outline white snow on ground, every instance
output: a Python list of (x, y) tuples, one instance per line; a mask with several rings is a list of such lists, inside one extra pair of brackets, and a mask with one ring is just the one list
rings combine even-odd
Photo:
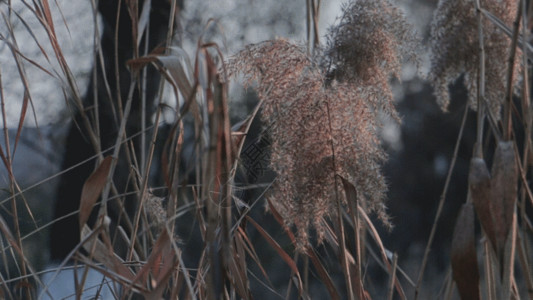
[[(76, 299), (75, 288), (75, 284), (74, 267), (69, 267), (56, 274), (56, 265), (51, 265), (47, 269), (51, 270), (42, 276), (43, 283), (47, 286), (47, 290), (41, 289), (38, 294), (40, 299), (45, 300), (50, 300), (63, 299), (67, 300), (72, 299)], [(92, 269), (89, 269), (84, 286), (84, 290), (81, 299), (116, 299), (119, 291), (114, 286), (112, 281), (105, 277), (100, 273)], [(80, 282), (83, 277), (85, 268), (81, 266), (76, 269), (77, 277)], [(95, 298), (96, 294), (100, 297)]]

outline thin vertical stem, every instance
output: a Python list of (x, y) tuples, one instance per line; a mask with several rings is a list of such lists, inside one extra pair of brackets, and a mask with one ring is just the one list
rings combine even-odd
[(479, 0), (476, 0), (476, 12), (478, 20), (478, 32), (479, 58), (478, 81), (477, 102), (478, 106), (477, 123), (476, 142), (474, 152), (474, 156), (479, 158), (483, 158), (483, 151), (482, 147), (483, 143), (483, 129), (485, 114), (485, 49), (484, 44), (483, 23), (482, 17), (480, 9), (481, 9)]
[(509, 65), (507, 71), (507, 84), (506, 97), (504, 105), (504, 134), (504, 140), (508, 141), (511, 137), (512, 131), (512, 106), (513, 88), (514, 76), (515, 60), (517, 44), (518, 36), (520, 27), (519, 27), (522, 14), (522, 5), (519, 4), (516, 17), (513, 23), (513, 31), (510, 49), (510, 54), (508, 60)]
[(394, 292), (394, 284), (396, 280), (396, 272), (398, 261), (398, 255), (395, 253), (394, 252), (393, 258), (392, 271), (390, 275), (390, 278), (388, 288), (388, 295), (387, 299), (390, 300), (394, 299), (393, 298)]

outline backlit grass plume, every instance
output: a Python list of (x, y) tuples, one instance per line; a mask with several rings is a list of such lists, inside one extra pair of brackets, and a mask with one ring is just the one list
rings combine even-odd
[(357, 87), (362, 87), (368, 91), (367, 98), (376, 108), (382, 109), (396, 118), (396, 111), (393, 105), (393, 96), (390, 88), (389, 81), (391, 75), (399, 79), (402, 60), (410, 60), (415, 63), (419, 62), (416, 55), (420, 42), (411, 25), (407, 23), (403, 13), (388, 0), (359, 0), (346, 3), (342, 9), (343, 13), (337, 24), (329, 29), (323, 65), (327, 69), (328, 77), (333, 77), (340, 81), (349, 81)]
[[(474, 1), (466, 0), (440, 0), (431, 27), (431, 47), (432, 53), (429, 80), (433, 83), (437, 100), (442, 109), (446, 110), (450, 101), (448, 85), (463, 73), (469, 97), (469, 104), (473, 109), (477, 109), (477, 100), (478, 72), (480, 65), (478, 20)], [(486, 18), (483, 18), (482, 24), (485, 55), (485, 98), (491, 111), (497, 119), (500, 115), (500, 107), (505, 98), (506, 84), (506, 75), (511, 41), (505, 34)], [(492, 13), (506, 24), (511, 25), (516, 15), (518, 1), (510, 0), (480, 0), (481, 7)], [(515, 60), (514, 72), (513, 77), (516, 83), (520, 73), (519, 56)]]
[[(385, 224), (389, 224), (384, 202), (387, 187), (379, 166), (386, 157), (380, 145), (377, 130), (380, 124), (377, 114), (379, 108), (396, 117), (388, 80), (389, 75), (398, 73), (401, 56), (408, 47), (401, 44), (409, 31), (400, 14), (386, 1), (354, 1), (344, 7), (344, 16), (337, 28), (330, 31), (332, 42), (329, 49), (322, 51), (323, 57), (309, 58), (304, 48), (282, 39), (268, 41), (249, 46), (232, 58), (228, 65), (231, 73), (239, 72), (244, 74), (246, 84), (258, 83), (255, 87), (263, 102), (261, 118), (268, 129), (272, 144), (271, 167), (278, 175), (268, 196), (287, 224), (296, 228), (299, 249), (303, 249), (308, 244), (310, 228), (314, 228), (320, 241), (325, 233), (325, 217), (336, 215), (337, 199), (345, 199), (338, 175), (355, 185), (361, 206), (371, 212), (375, 212)], [(342, 51), (341, 47), (354, 47), (374, 40), (374, 46), (361, 47), (354, 53)], [(346, 15), (358, 12), (360, 18), (351, 18)], [(358, 55), (362, 58), (349, 60), (349, 55)], [(390, 16), (398, 19), (391, 22)], [(394, 25), (403, 27), (395, 30)], [(339, 34), (349, 34), (345, 38)], [(377, 35), (382, 39), (372, 39)]]

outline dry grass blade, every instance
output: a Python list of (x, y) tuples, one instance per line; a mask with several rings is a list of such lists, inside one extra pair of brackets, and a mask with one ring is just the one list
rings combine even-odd
[(20, 114), (18, 128), (17, 126), (17, 131), (14, 145), (13, 150), (13, 156), (16, 151), (17, 146), (19, 141), (23, 126), (25, 119), (29, 101), (30, 99), (29, 94), (30, 93), (26, 90), (24, 94), (23, 101)]
[[(340, 296), (329, 274), (321, 262), (315, 251), (312, 247), (307, 247), (305, 253), (310, 257), (313, 264), (318, 273), (319, 277), (326, 286), (330, 295), (331, 299), (340, 299)], [(274, 205), (267, 199), (269, 209), (278, 223), (281, 225), (293, 244), (296, 244), (296, 238), (283, 221), (282, 217), (276, 209)]]
[[(382, 261), (387, 268), (388, 272), (392, 274), (392, 267), (389, 261), (386, 250), (381, 239), (377, 230), (372, 222), (364, 210), (359, 205), (358, 207), (359, 213), (363, 218), (368, 226), (368, 229), (371, 235), (378, 246), (381, 255)], [(399, 280), (398, 281), (397, 277), (394, 284), (400, 298), (401, 299), (407, 299), (405, 293)], [(412, 282), (411, 280), (408, 281)]]
[[(347, 293), (349, 299), (364, 299), (364, 291), (361, 286), (357, 281), (359, 281), (360, 277), (352, 273), (358, 273), (353, 270), (353, 262), (355, 265), (355, 261), (349, 250), (346, 245), (346, 241), (345, 238), (346, 236), (343, 218), (342, 215), (342, 208), (341, 199), (337, 199), (337, 204), (338, 208), (337, 215), (337, 222), (334, 227), (337, 238), (338, 244), (339, 255), (338, 259), (344, 274)], [(351, 256), (352, 261), (348, 260)]]
[(394, 253), (392, 261), (393, 262), (392, 267), (392, 271), (390, 275), (389, 274), (390, 278), (388, 286), (388, 294), (387, 298), (388, 300), (392, 300), (394, 295), (394, 284), (396, 280), (396, 276), (398, 264), (398, 255), (395, 253)]
[(232, 131), (232, 145), (235, 150), (234, 156), (232, 159), (233, 161), (237, 157), (239, 157), (243, 148), (245, 141), (250, 129), (252, 123), (256, 117), (260, 109), (263, 102), (261, 99), (256, 106), (251, 114), (239, 123), (233, 125), (231, 129)]
[[(32, 37), (35, 43), (39, 49), (41, 53), (48, 62), (50, 62), (50, 60), (47, 53), (39, 42), (34, 32), (23, 17), (17, 12), (13, 11), (14, 13), (26, 29), (26, 30)], [(38, 65), (39, 64), (33, 64), (35, 65), (39, 68), (43, 68)], [(22, 57), (22, 53), (19, 52), (19, 53)], [(5, 15), (3, 19), (6, 19)], [(6, 42), (7, 43), (8, 42), (4, 40), (4, 42)], [(9, 46), (12, 47), (12, 46), (13, 45)]]
[(471, 203), (465, 203), (462, 207), (456, 223), (453, 235), (451, 253), (451, 261), (453, 273), (453, 277), (456, 283), (462, 299), (480, 299), (479, 281), (480, 277), (478, 268), (475, 244), (474, 207)]
[[(25, 67), (16, 51), (19, 48), (16, 41), (13, 31), (13, 27), (2, 12), (5, 21), (13, 42), (12, 46), (9, 47), (11, 51), (18, 70), (20, 80), (24, 87), (23, 104), (21, 109), (15, 142), (13, 149), (13, 156), (16, 151), (29, 103), (34, 107), (30, 93), (29, 85), (26, 74)], [(13, 197), (11, 201), (11, 214), (13, 215), (14, 225), (14, 232), (18, 245), (20, 260), (20, 265), (16, 265), (22, 276), (26, 276), (27, 269), (31, 269), (31, 265), (27, 265), (26, 258), (23, 252), (24, 250), (21, 239), (21, 230), (19, 216), (17, 209), (16, 199)], [(12, 167), (12, 156), (9, 148), (6, 149), (7, 157), (2, 154), (2, 159), (8, 170), (9, 175), (10, 189), (11, 194), (15, 194), (15, 188), (17, 188), (20, 193), (20, 189), (13, 174)], [(25, 287), (27, 297), (30, 295), (29, 285)], [(37, 118), (33, 109), (35, 122), (38, 128)], [(2, 104), (5, 102), (2, 94)], [(31, 216), (32, 215), (31, 210), (28, 210)], [(28, 206), (25, 200), (24, 201), (27, 208)], [(6, 147), (10, 147), (7, 142)], [(3, 111), (3, 115), (5, 118), (5, 114)]]
[(15, 251), (16, 253), (21, 255), (23, 254), (22, 250), (10, 230), (9, 227), (2, 216), (0, 216), (0, 231), (7, 240), (8, 242)]
[[(12, 38), (12, 43), (6, 43), (11, 51), (17, 67), (20, 79), (24, 87), (24, 92), (22, 104), (17, 131), (13, 153), (15, 153), (22, 129), (25, 120), (28, 104), (32, 104), (31, 105), (33, 109), (33, 104), (30, 92), (29, 83), (26, 75), (26, 71), (25, 67), (20, 58), (20, 53), (19, 48), (16, 41), (12, 26), (7, 20), (6, 16), (2, 13), (8, 29)], [(37, 122), (37, 118), (35, 114), (35, 109), (34, 112), (34, 120), (38, 126)]]
[[(217, 298), (221, 296), (223, 275), (228, 275), (225, 267), (231, 262), (232, 244), (230, 236), (231, 220), (231, 198), (232, 194), (230, 180), (232, 162), (231, 133), (227, 103), (227, 92), (225, 84), (221, 82), (217, 72), (216, 64), (208, 52), (208, 47), (204, 46), (201, 51), (203, 60), (198, 55), (195, 66), (195, 78), (203, 77), (200, 71), (200, 65), (205, 65), (206, 100), (209, 131), (207, 150), (203, 155), (204, 166), (202, 171), (202, 199), (205, 203), (207, 216), (206, 242), (209, 253), (210, 272), (207, 278), (207, 285), (214, 288), (214, 295), (208, 295)], [(218, 252), (221, 247), (221, 256)]]
[[(30, 274), (36, 281), (38, 283), (42, 286), (44, 286), (36, 272), (32, 267), (24, 253), (19, 246), (21, 242), (17, 243), (7, 224), (2, 216), (0, 216), (0, 232), (6, 237), (8, 242), (15, 251), (20, 257), (23, 262), (30, 272)], [(22, 279), (23, 283), (27, 279)], [(25, 269), (23, 274), (25, 276)], [(47, 295), (49, 293), (46, 291)], [(29, 297), (29, 293), (27, 296)]]
[(151, 269), (150, 286), (151, 290), (143, 295), (146, 299), (160, 299), (167, 285), (167, 283), (175, 268), (179, 262), (176, 258), (176, 254), (172, 247), (170, 236), (167, 230), (164, 229), (155, 244), (149, 258), (146, 263), (137, 274), (133, 282), (136, 282), (141, 285), (145, 284), (148, 279), (148, 275)]
[(352, 284), (356, 294), (358, 298), (363, 299), (365, 293), (362, 280), (361, 271), (361, 245), (360, 238), (359, 215), (357, 210), (358, 202), (357, 191), (354, 185), (344, 178), (345, 177), (340, 176), (344, 189), (346, 201), (349, 205), (350, 209), (350, 214), (352, 218), (353, 225), (355, 237), (355, 258), (354, 262), (355, 264), (352, 268)]
[(2, 41), (9, 46), (9, 47), (12, 51), (32, 65), (39, 69), (48, 75), (52, 77), (57, 79), (57, 76), (52, 73), (39, 64), (38, 63), (22, 53), (22, 52), (9, 42), (10, 41), (3, 40), (3, 38), (0, 34), (0, 41)]
[(254, 220), (248, 216), (246, 216), (247, 221), (255, 227), (258, 231), (265, 239), (274, 249), (278, 254), (287, 264), (291, 269), (293, 273), (297, 278), (298, 282), (299, 296), (302, 297), (303, 293), (302, 288), (303, 286), (300, 274), (297, 266), (293, 259), (289, 256), (273, 238), (258, 224)]
[(43, 13), (45, 18), (46, 22), (54, 36), (56, 36), (55, 28), (54, 27), (53, 20), (49, 5), (47, 0), (42, 0), (40, 1), (41, 5), (41, 9), (39, 11), (39, 8), (37, 6), (35, 7), (38, 14), (39, 12), (39, 14)]
[[(252, 299), (251, 291), (249, 291), (249, 282), (247, 274), (247, 270), (246, 255), (245, 251), (249, 252), (249, 248), (248, 250), (243, 235), (244, 232), (242, 230), (237, 232), (234, 236), (234, 248), (235, 250), (233, 254), (232, 259), (230, 266), (230, 269), (232, 276), (233, 285), (236, 287), (239, 294), (243, 299)], [(261, 266), (262, 272), (264, 272)]]
[(333, 282), (329, 274), (321, 262), (316, 253), (314, 249), (309, 247), (306, 253), (310, 257), (313, 264), (315, 268), (318, 273), (318, 275), (324, 284), (325, 284), (328, 291), (331, 299), (334, 300), (341, 299)]
[(243, 299), (252, 299), (251, 294), (248, 288), (249, 284), (247, 274), (246, 264), (243, 264), (243, 257), (241, 256), (235, 251), (227, 264), (228, 272), (229, 276), (228, 276), (232, 286), (236, 291), (239, 296)]
[(82, 191), (80, 203), (80, 207), (79, 218), (80, 229), (84, 227), (84, 226), (88, 220), (94, 206), (97, 200), (104, 188), (111, 168), (112, 157), (108, 156), (102, 161), (98, 167), (85, 182), (83, 186)]
[[(272, 286), (272, 284), (265, 269), (261, 263), (261, 261), (258, 256), (253, 245), (253, 244), (248, 237), (248, 236), (240, 226), (238, 227), (237, 228), (236, 237), (246, 243), (240, 247), (244, 248), (249, 255), (256, 263), (260, 269), (263, 275), (267, 281), (270, 286)], [(238, 242), (241, 243), (243, 242)]]
[(6, 151), (10, 151), (7, 148), (5, 153), (1, 144), (0, 146), (0, 158), (1, 158), (4, 165), (5, 166), (9, 176), (11, 179), (15, 179), (14, 178), (13, 172), (11, 164), (10, 159), (9, 160), (7, 155), (6, 157), (6, 152), (9, 156), (9, 153)]

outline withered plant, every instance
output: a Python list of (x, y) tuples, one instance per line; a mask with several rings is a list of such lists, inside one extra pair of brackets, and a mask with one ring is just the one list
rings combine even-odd
[[(0, 44), (10, 49), (24, 92), (20, 99), (5, 99), (0, 64), (0, 94), (5, 142), (0, 149), (0, 157), (8, 175), (10, 197), (1, 200), (0, 231), (0, 298), (17, 299), (52, 298), (53, 286), (49, 281), (74, 268), (73, 298), (96, 297), (101, 293), (119, 299), (259, 299), (275, 297), (290, 299), (364, 299), (421, 297), (428, 259), (453, 168), (452, 164), (416, 282), (403, 270), (401, 258), (387, 250), (373, 221), (392, 231), (394, 223), (386, 209), (387, 181), (381, 170), (387, 158), (379, 137), (386, 118), (401, 126), (402, 117), (395, 108), (391, 79), (399, 80), (403, 63), (419, 64), (421, 42), (393, 0), (350, 0), (342, 6), (342, 14), (330, 28), (322, 46), (318, 30), (321, 0), (306, 0), (307, 44), (280, 38), (249, 45), (231, 57), (204, 36), (198, 36), (193, 54), (180, 47), (179, 24), (181, 1), (93, 0), (95, 59), (89, 87), (81, 92), (55, 31), (60, 25), (48, 0), (21, 3), (39, 22), (30, 25), (13, 7), (12, 1), (0, 1), (7, 35), (0, 35)], [(432, 51), (429, 81), (433, 84), (438, 102), (445, 111), (450, 101), (448, 85), (464, 73), (469, 107), (477, 109), (477, 140), (471, 162), (468, 198), (458, 215), (451, 248), (450, 276), (441, 281), (446, 299), (453, 298), (454, 285), (463, 299), (519, 299), (524, 292), (533, 298), (531, 266), (531, 222), (526, 210), (533, 202), (529, 184), (533, 154), (531, 138), (533, 117), (529, 93), (529, 9), (525, 0), (440, 0), (431, 27), (430, 47)], [(64, 170), (34, 186), (45, 185), (55, 176), (66, 179), (58, 191), (58, 215), (51, 217), (35, 210), (26, 195), (33, 187), (22, 188), (15, 177), (13, 158), (34, 100), (26, 71), (30, 65), (61, 82), (75, 138), (67, 139)], [(52, 255), (57, 267), (44, 269), (29, 255), (27, 239), (52, 228), (59, 229), (51, 238), (52, 244), (70, 241)], [(242, 122), (231, 123), (230, 86), (239, 79), (260, 98), (254, 110)], [(262, 163), (263, 157), (243, 163), (247, 148), (269, 154), (267, 167), (274, 173), (267, 183), (246, 181), (243, 169)], [(25, 54), (12, 27), (20, 23), (45, 58), (55, 63), (44, 66)], [(19, 123), (10, 140), (5, 105), (9, 100), (23, 103)], [(372, 277), (375, 264), (389, 276), (386, 287)], [(88, 283), (92, 270), (102, 274), (96, 287)], [(263, 150), (253, 140), (258, 136), (270, 140)], [(78, 145), (84, 159), (68, 161)], [(219, 28), (213, 19), (205, 26), (211, 35)], [(264, 130), (258, 133), (250, 129), (259, 120)], [(476, 221), (481, 225), (482, 235), (475, 232)], [(96, 22), (99, 10), (104, 23)], [(46, 36), (35, 37), (37, 28)]]

